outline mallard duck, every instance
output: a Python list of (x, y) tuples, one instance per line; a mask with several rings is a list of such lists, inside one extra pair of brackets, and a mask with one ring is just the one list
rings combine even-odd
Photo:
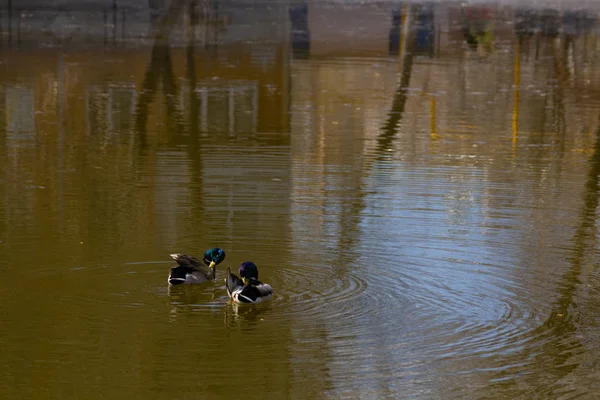
[(220, 248), (212, 248), (204, 253), (202, 262), (194, 257), (184, 254), (169, 254), (178, 264), (178, 266), (171, 268), (168, 279), (168, 283), (173, 285), (186, 284), (196, 284), (215, 279), (215, 275), (216, 265), (220, 264), (225, 258), (225, 252)]
[(239, 267), (238, 272), (241, 278), (232, 273), (228, 266), (228, 274), (225, 280), (228, 295), (235, 303), (259, 303), (271, 299), (273, 294), (273, 291), (270, 285), (263, 283), (258, 280), (258, 270), (255, 264), (251, 262), (244, 262)]

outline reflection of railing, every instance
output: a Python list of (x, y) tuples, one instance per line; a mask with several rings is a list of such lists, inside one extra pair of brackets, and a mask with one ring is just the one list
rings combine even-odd
[(248, 132), (255, 132), (257, 124), (258, 104), (258, 89), (256, 81), (240, 80), (229, 80), (222, 83), (213, 81), (199, 82), (194, 90), (194, 94), (190, 96), (190, 88), (184, 86), (181, 92), (181, 108), (190, 112), (191, 107), (197, 107), (199, 118), (199, 127), (202, 132), (225, 132), (229, 133)]
[(225, 2), (217, 0), (187, 1), (151, 0), (147, 1), (98, 0), (94, 1), (68, 0), (56, 2), (6, 0), (0, 7), (0, 47), (27, 46), (37, 47), (60, 46), (88, 46), (92, 43), (116, 46), (139, 45), (147, 38), (154, 36), (154, 25), (167, 16), (169, 7), (173, 6), (178, 15), (183, 14), (188, 23), (178, 26), (175, 42), (180, 42), (186, 29), (193, 27), (197, 40), (206, 45), (216, 45), (220, 41), (219, 34), (225, 33), (231, 18), (230, 13), (223, 9)]
[(8, 86), (3, 89), (4, 99), (3, 125), (6, 127), (6, 140), (9, 147), (25, 145), (34, 143), (35, 137), (35, 96), (34, 89), (24, 86)]
[(144, 35), (147, 29), (143, 30), (140, 23), (127, 23), (126, 14), (132, 14), (146, 23), (146, 13), (139, 9), (130, 7), (124, 7), (115, 0), (108, 0), (101, 4), (96, 4), (75, 1), (57, 5), (49, 3), (35, 2), (27, 4), (14, 0), (9, 2), (0, 12), (5, 11), (6, 18), (0, 19), (0, 46), (6, 47), (28, 45), (45, 47), (69, 44), (89, 44), (90, 40), (102, 39), (105, 45), (109, 43), (116, 45), (118, 40), (123, 43), (127, 36), (136, 36)]
[(126, 84), (124, 85), (98, 85), (88, 87), (86, 91), (86, 111), (87, 133), (91, 135), (98, 134), (130, 131), (134, 122), (134, 115), (137, 96), (137, 92), (134, 84)]

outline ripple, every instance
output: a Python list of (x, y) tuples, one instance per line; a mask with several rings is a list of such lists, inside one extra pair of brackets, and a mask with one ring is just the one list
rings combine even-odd
[(355, 301), (364, 294), (367, 289), (367, 284), (365, 280), (359, 277), (348, 274), (338, 277), (331, 273), (331, 268), (324, 267), (320, 268), (310, 268), (296, 269), (287, 267), (278, 271), (282, 278), (276, 285), (286, 289), (285, 294), (276, 296), (274, 300), (278, 305), (281, 315), (292, 312), (296, 315), (309, 317), (319, 315), (327, 315), (323, 312), (333, 306), (336, 310), (336, 318), (341, 320), (355, 318), (368, 309), (354, 307)]

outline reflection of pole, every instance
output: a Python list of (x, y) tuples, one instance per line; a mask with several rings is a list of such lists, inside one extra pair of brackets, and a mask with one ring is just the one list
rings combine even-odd
[(112, 5), (113, 13), (113, 45), (116, 45), (117, 31), (117, 1), (115, 0), (113, 0), (113, 7)]
[(220, 17), (219, 2), (215, 1), (211, 4), (213, 4), (213, 19), (210, 24), (214, 28), (212, 29), (213, 33), (213, 47), (216, 49), (219, 38), (219, 28), (218, 24), (220, 23), (218, 18)]
[(188, 23), (186, 27), (187, 31), (186, 37), (187, 41), (186, 58), (186, 63), (188, 79), (190, 102), (189, 106), (190, 128), (190, 134), (194, 141), (196, 140), (198, 133), (198, 125), (199, 115), (198, 117), (199, 105), (197, 99), (197, 94), (195, 90), (197, 85), (195, 65), (195, 37), (197, 21), (196, 10), (197, 5), (195, 0), (191, 0), (188, 4), (188, 16), (186, 20)]
[(430, 136), (431, 140), (435, 140), (439, 138), (439, 137), (436, 132), (436, 100), (435, 96), (432, 95), (430, 98)]
[(521, 42), (522, 38), (520, 36), (517, 41), (515, 49), (514, 72), (513, 91), (514, 89), (513, 98), (513, 103), (512, 126), (512, 136), (513, 152), (516, 148), (518, 133), (518, 121), (519, 101), (520, 79), (520, 52)]
[(104, 45), (106, 46), (108, 42), (108, 12), (106, 8), (104, 8), (103, 11), (104, 30)]
[(185, 25), (186, 51), (186, 69), (188, 84), (188, 94), (189, 104), (185, 107), (189, 113), (189, 133), (190, 139), (187, 151), (193, 172), (192, 180), (196, 183), (191, 190), (193, 198), (197, 199), (191, 211), (193, 215), (202, 218), (204, 210), (203, 195), (204, 182), (203, 165), (204, 160), (202, 156), (201, 147), (198, 141), (199, 137), (199, 118), (200, 104), (196, 90), (197, 84), (195, 50), (197, 27), (199, 20), (197, 0), (189, 0), (187, 4), (187, 12), (183, 14), (188, 16), (184, 20)]
[(12, 43), (12, 0), (8, 0), (7, 5), (8, 26), (8, 41), (9, 47)]
[(125, 43), (126, 35), (126, 14), (124, 10), (122, 13), (122, 19), (121, 23), (122, 27), (122, 45), (126, 44)]
[(436, 50), (435, 48), (437, 58), (440, 58), (441, 44), (441, 26), (438, 22), (436, 32), (436, 39), (435, 44)]
[(402, 67), (402, 62), (405, 48), (404, 43), (406, 36), (408, 32), (408, 28), (406, 23), (407, 17), (407, 10), (408, 5), (404, 4), (401, 11), (401, 21), (399, 37), (398, 61), (399, 70)]
[(306, 0), (290, 6), (289, 10), (290, 32), (291, 45), (294, 58), (308, 58), (310, 51), (310, 43), (311, 37), (308, 22), (308, 17), (309, 9)]
[(59, 54), (57, 62), (57, 93), (56, 91), (57, 99), (57, 143), (58, 165), (58, 194), (59, 214), (61, 218), (59, 220), (62, 225), (63, 222), (63, 176), (64, 165), (63, 167), (64, 129), (63, 122), (64, 116), (64, 101), (65, 97), (64, 92), (64, 55)]
[(19, 48), (21, 41), (21, 11), (19, 10), (17, 10), (18, 17), (17, 20), (17, 45)]
[(555, 64), (557, 83), (553, 88), (554, 95), (555, 111), (553, 114), (554, 120), (554, 127), (560, 138), (561, 144), (561, 151), (565, 146), (564, 135), (566, 131), (565, 109), (564, 98), (564, 85), (570, 78), (570, 73), (568, 63), (568, 50), (572, 39), (567, 35), (562, 42), (563, 46), (561, 50), (559, 39), (552, 39), (552, 47)]

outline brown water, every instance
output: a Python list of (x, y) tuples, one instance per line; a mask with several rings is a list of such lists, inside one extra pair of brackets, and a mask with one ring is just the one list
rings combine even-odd
[[(600, 393), (600, 287), (597, 213), (600, 184), (600, 47), (596, 11), (527, 12), (505, 6), (463, 9), (453, 4), (425, 7), (309, 5), (310, 51), (290, 39), (300, 29), (285, 5), (230, 3), (220, 9), (199, 1), (191, 14), (186, 2), (175, 2), (151, 15), (143, 5), (106, 5), (68, 11), (33, 7), (2, 12), (0, 79), (0, 399), (256, 398), (593, 399)], [(169, 252), (198, 255), (214, 245), (228, 252), (215, 284), (168, 288)], [(259, 266), (261, 279), (275, 287), (275, 299), (259, 307), (230, 304), (222, 282), (225, 268), (251, 259)], [(394, 12), (407, 29), (391, 33)], [(390, 33), (399, 44), (390, 50)]]

